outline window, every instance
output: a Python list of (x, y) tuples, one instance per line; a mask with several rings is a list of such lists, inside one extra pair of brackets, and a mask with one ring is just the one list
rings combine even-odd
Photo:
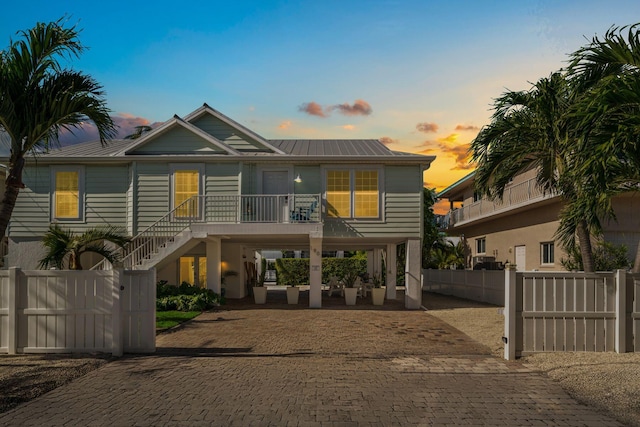
[(478, 238), (480, 239), (476, 239), (476, 253), (478, 254), (482, 254), (486, 253), (486, 238)]
[(545, 243), (541, 243), (541, 263), (544, 264), (554, 264), (554, 243), (552, 242), (547, 242)]
[(191, 165), (187, 168), (183, 168), (179, 166), (173, 168), (173, 200), (173, 209), (176, 209), (175, 214), (175, 218), (194, 218), (199, 217), (199, 199), (196, 197), (192, 199), (193, 196), (197, 196), (201, 194), (200, 184), (202, 173), (202, 168), (195, 165)]
[(326, 192), (327, 212), (328, 217), (376, 218), (380, 218), (380, 192), (379, 183), (380, 175), (378, 170), (327, 170)]
[(188, 256), (179, 258), (179, 283), (187, 282), (192, 285), (206, 288), (206, 257)]
[(52, 196), (52, 219), (63, 221), (83, 221), (84, 202), (83, 204), (84, 195), (83, 187), (84, 179), (83, 168), (79, 167), (62, 167), (53, 169), (52, 176), (53, 186), (54, 190)]

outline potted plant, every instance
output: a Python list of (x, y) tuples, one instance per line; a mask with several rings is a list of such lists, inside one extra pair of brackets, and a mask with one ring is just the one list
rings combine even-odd
[(382, 288), (382, 281), (380, 276), (378, 273), (374, 273), (373, 277), (371, 279), (373, 287), (371, 290), (372, 296), (372, 301), (373, 305), (377, 305), (380, 306), (384, 304), (385, 294), (386, 290)]
[(262, 258), (261, 271), (258, 279), (256, 283), (255, 278), (252, 278), (253, 283), (253, 292), (255, 304), (265, 304), (267, 295), (267, 287), (265, 286), (266, 274), (266, 259)]
[(293, 285), (289, 285), (286, 290), (287, 294), (287, 300), (288, 304), (298, 304), (299, 296), (299, 289), (297, 286)]
[(341, 280), (345, 288), (344, 291), (345, 301), (346, 305), (355, 305), (359, 288), (355, 285), (361, 280), (357, 272), (352, 270), (345, 275)]

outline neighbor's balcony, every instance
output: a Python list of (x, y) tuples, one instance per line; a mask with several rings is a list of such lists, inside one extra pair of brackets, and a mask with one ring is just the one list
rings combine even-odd
[(194, 196), (176, 208), (172, 213), (172, 222), (220, 223), (317, 223), (321, 221), (320, 194), (290, 194), (288, 195), (212, 195)]
[(483, 218), (501, 213), (555, 197), (555, 193), (545, 194), (536, 184), (535, 177), (521, 183), (510, 186), (505, 189), (504, 196), (502, 200), (491, 201), (486, 199), (481, 200), (453, 210), (437, 219), (437, 224), (443, 228), (449, 228)]

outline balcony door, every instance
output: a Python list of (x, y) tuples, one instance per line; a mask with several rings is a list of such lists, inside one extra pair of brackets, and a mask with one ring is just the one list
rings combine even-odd
[[(258, 203), (258, 212), (263, 222), (283, 222), (288, 220), (288, 208), (286, 195), (289, 193), (289, 172), (286, 170), (265, 170), (262, 174), (262, 194), (265, 195)], [(278, 195), (282, 197), (272, 197)]]

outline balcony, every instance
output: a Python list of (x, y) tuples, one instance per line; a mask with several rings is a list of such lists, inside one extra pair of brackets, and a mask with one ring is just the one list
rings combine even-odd
[(468, 223), (472, 221), (484, 218), (506, 212), (538, 202), (556, 197), (556, 193), (551, 193), (545, 194), (536, 184), (535, 177), (529, 180), (507, 187), (502, 200), (498, 200), (492, 201), (487, 199), (483, 199), (453, 210), (442, 216), (438, 220), (438, 224), (443, 228), (449, 228)]
[(321, 223), (320, 194), (290, 194), (288, 195), (211, 195), (195, 196), (189, 199), (176, 208), (171, 214), (171, 222), (206, 223), (212, 224), (229, 223)]

